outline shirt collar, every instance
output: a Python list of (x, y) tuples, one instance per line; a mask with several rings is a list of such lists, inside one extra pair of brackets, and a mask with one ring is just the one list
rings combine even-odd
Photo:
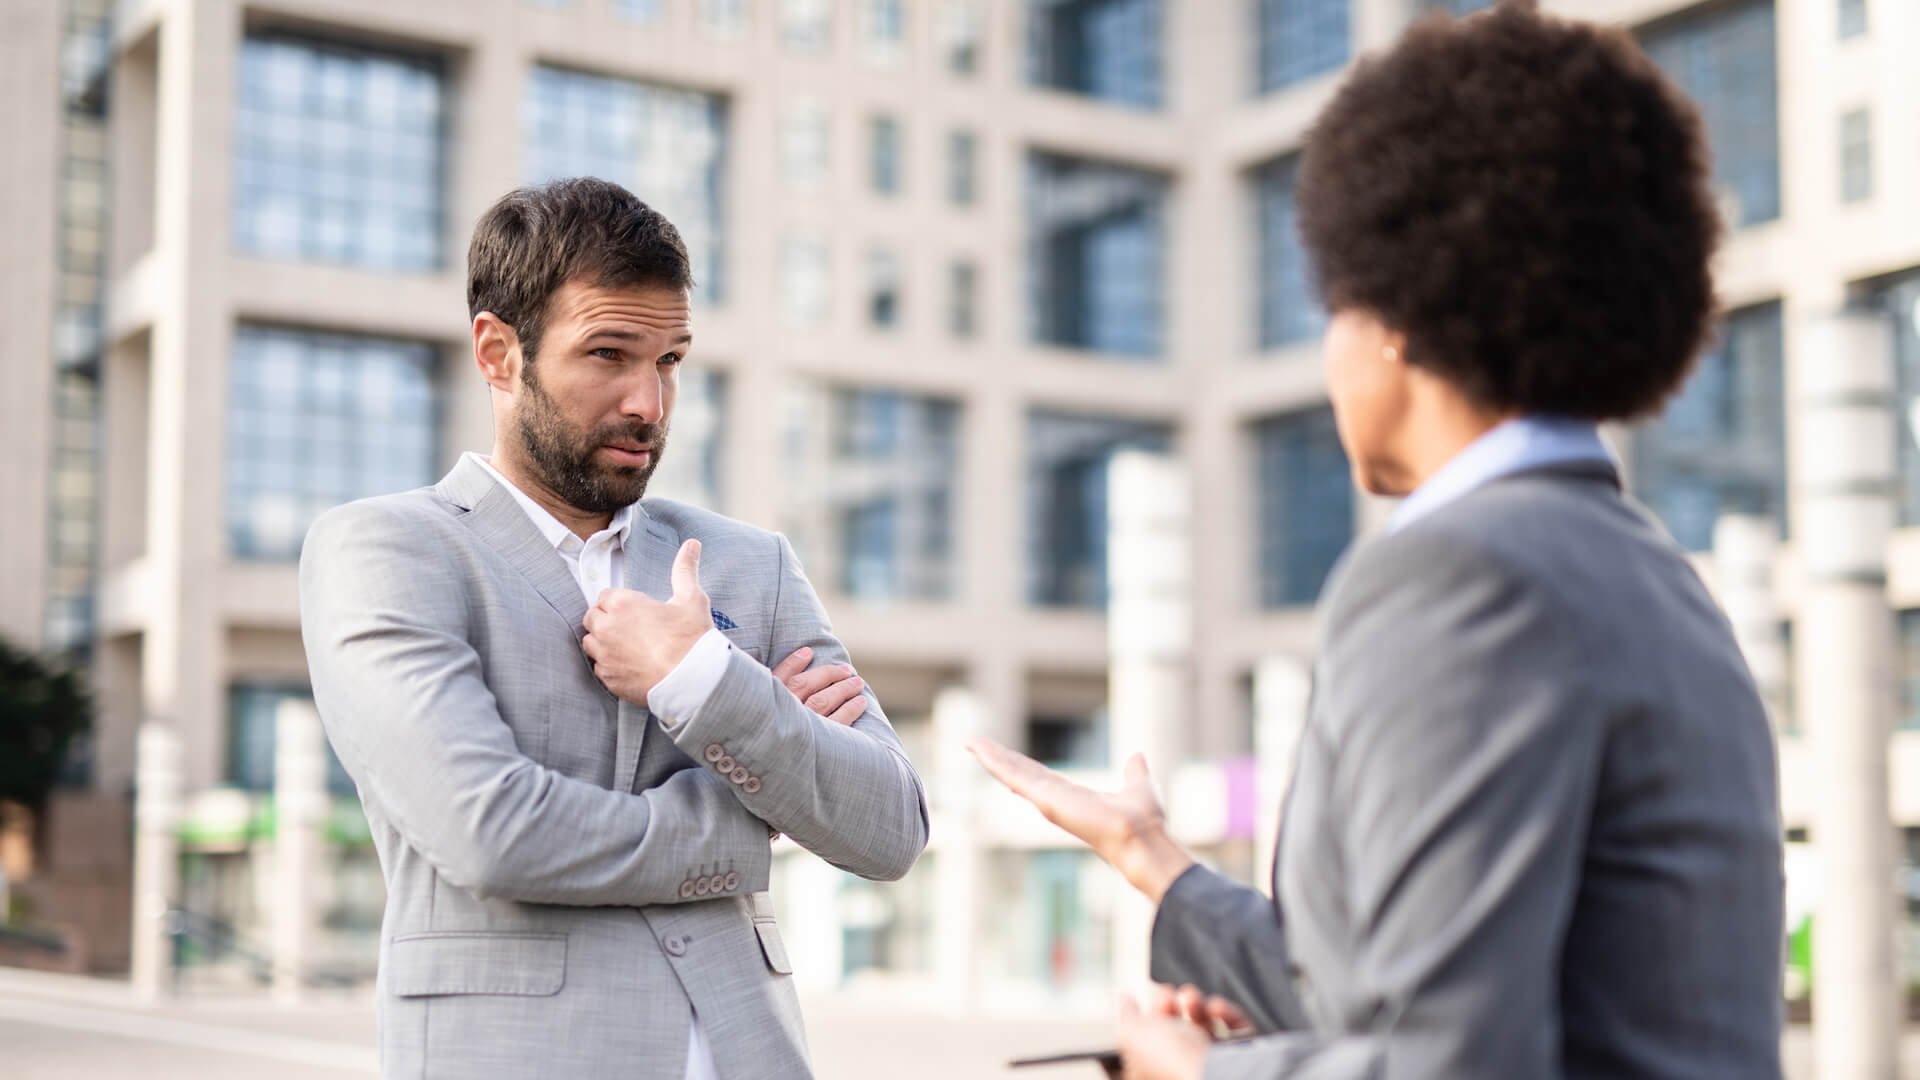
[[(492, 465), (488, 458), (469, 450), (464, 456), (474, 461), (509, 492), (545, 538), (555, 549), (564, 553), (578, 551), (585, 545), (572, 530), (510, 481)], [(614, 514), (607, 529), (595, 534), (595, 538), (612, 532), (616, 546), (624, 547), (630, 530), (633, 517), (633, 506), (629, 504), (618, 509)]]
[(1513, 473), (1556, 464), (1590, 461), (1613, 462), (1596, 426), (1585, 421), (1545, 417), (1518, 417), (1495, 426), (1464, 448), (1401, 502), (1389, 519), (1388, 532), (1396, 532), (1487, 483)]

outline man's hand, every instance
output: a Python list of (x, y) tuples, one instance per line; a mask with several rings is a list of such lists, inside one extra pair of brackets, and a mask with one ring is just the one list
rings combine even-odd
[(864, 713), (870, 703), (860, 692), (866, 685), (849, 664), (827, 665), (810, 671), (807, 667), (814, 655), (812, 648), (803, 646), (773, 669), (773, 674), (812, 711), (836, 723), (851, 727)]
[(588, 633), (581, 644), (601, 682), (620, 699), (645, 707), (647, 693), (672, 671), (713, 624), (709, 599), (699, 582), (700, 541), (688, 539), (677, 552), (672, 571), (672, 597), (664, 603), (636, 590), (605, 589), (583, 622)]
[(1202, 1080), (1207, 1049), (1214, 1039), (1253, 1033), (1253, 1025), (1239, 1008), (1220, 996), (1207, 996), (1191, 984), (1178, 989), (1158, 984), (1139, 1000), (1123, 996), (1119, 1010), (1119, 1043), (1125, 1080)]
[(974, 738), (965, 747), (992, 774), (1016, 794), (1034, 804), (1048, 820), (1089, 845), (1097, 855), (1120, 871), (1129, 882), (1156, 903), (1194, 860), (1167, 835), (1163, 811), (1152, 790), (1144, 757), (1136, 753), (1126, 763), (1121, 791), (1109, 793), (1097, 792), (1074, 782), (1030, 758), (984, 738)]

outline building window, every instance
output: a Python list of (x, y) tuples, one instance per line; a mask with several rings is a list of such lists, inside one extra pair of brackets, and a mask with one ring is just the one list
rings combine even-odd
[(1867, 34), (1869, 27), (1867, 5), (1867, 0), (1838, 0), (1837, 6), (1838, 26), (1838, 36), (1843, 40)]
[(1326, 328), (1327, 314), (1311, 290), (1309, 261), (1299, 233), (1294, 194), (1298, 170), (1298, 157), (1288, 157), (1268, 164), (1257, 171), (1254, 178), (1259, 225), (1260, 261), (1260, 343), (1263, 348), (1274, 348), (1317, 339)]
[(656, 23), (664, 16), (664, 0), (613, 0), (613, 10), (616, 15), (626, 20), (638, 23)]
[(1343, 66), (1351, 53), (1351, 0), (1258, 0), (1258, 87), (1263, 93), (1287, 87)]
[(1693, 375), (1659, 418), (1636, 429), (1632, 442), (1633, 479), (1637, 495), (1662, 521), (1687, 551), (1710, 551), (1716, 521), (1725, 513), (1755, 514), (1773, 518), (1785, 529), (1786, 488), (1782, 316), (1779, 303), (1768, 303), (1729, 314), (1715, 344), (1701, 359)]
[(967, 261), (956, 261), (949, 266), (949, 294), (948, 325), (951, 336), (961, 339), (971, 339), (978, 333), (978, 274), (976, 265)]
[(949, 133), (947, 151), (947, 194), (950, 203), (961, 206), (973, 205), (977, 199), (978, 141), (974, 131), (956, 130)]
[(1166, 425), (1118, 418), (1035, 411), (1028, 421), (1028, 596), (1039, 605), (1104, 608), (1107, 602), (1108, 472), (1113, 455), (1130, 448), (1164, 453), (1171, 445), (1171, 430)]
[(954, 500), (957, 496), (959, 445), (958, 406), (952, 401), (885, 389), (833, 387), (815, 383), (801, 386), (789, 401), (786, 430), (790, 467), (786, 529), (798, 549), (816, 554), (828, 547), (840, 592), (867, 601), (940, 600), (954, 593)]
[[(285, 702), (312, 703), (312, 693), (308, 687), (256, 682), (240, 682), (229, 686), (226, 783), (249, 791), (268, 792), (276, 787), (277, 760), (278, 709)], [(356, 797), (356, 788), (329, 744), (326, 748), (326, 788), (332, 795)]]
[(615, 182), (638, 194), (672, 221), (686, 243), (693, 266), (696, 300), (709, 303), (721, 301), (724, 290), (724, 183), (727, 127), (724, 101), (715, 95), (542, 66), (534, 69), (528, 84), (523, 149), (529, 182), (538, 183), (565, 177), (591, 176)]
[(830, 117), (826, 106), (818, 101), (804, 99), (788, 103), (782, 114), (780, 124), (780, 165), (782, 178), (788, 188), (798, 192), (814, 191), (823, 186), (829, 172), (830, 152)]
[(1332, 410), (1324, 407), (1265, 419), (1255, 426), (1259, 564), (1262, 607), (1271, 608), (1310, 606), (1316, 601), (1327, 575), (1354, 537), (1355, 499), (1349, 464), (1337, 434)]
[(322, 511), (347, 501), (426, 486), (436, 479), (438, 412), (435, 389), (436, 359), (432, 346), (420, 343), (243, 324), (234, 335), (228, 430), (226, 517), (230, 548), (235, 557), (288, 560), (298, 556), (308, 526)]
[(902, 190), (903, 138), (900, 122), (894, 116), (882, 115), (872, 118), (870, 126), (870, 146), (869, 169), (871, 186), (876, 193), (893, 196)]
[(864, 8), (865, 51), (869, 61), (878, 65), (889, 66), (899, 63), (904, 56), (906, 39), (905, 12), (904, 0), (866, 0)]
[(712, 36), (722, 38), (736, 38), (745, 35), (748, 19), (747, 0), (698, 0), (696, 18), (701, 30)]
[(1733, 7), (1715, 6), (1698, 15), (1689, 15), (1643, 35), (1643, 49), (1700, 107), (1711, 145), (1716, 180), (1729, 204), (1729, 223), (1740, 227), (1774, 220), (1780, 214), (1780, 179), (1774, 0), (1749, 0)]
[(1877, 296), (1879, 308), (1887, 313), (1894, 338), (1894, 354), (1899, 414), (1897, 418), (1898, 440), (1897, 466), (1900, 488), (1899, 522), (1903, 526), (1920, 525), (1920, 270), (1914, 270), (1885, 285)]
[(982, 12), (978, 0), (943, 0), (940, 36), (943, 61), (948, 72), (955, 75), (970, 76), (979, 71), (982, 34)]
[(1156, 357), (1162, 350), (1164, 214), (1167, 182), (1161, 175), (1119, 166), (1035, 152), (1029, 159), (1027, 196), (1028, 208), (1031, 337), (1040, 343), (1096, 350), (1125, 356)]
[(1900, 712), (1897, 726), (1903, 730), (1920, 730), (1920, 609), (1901, 610), (1897, 615), (1900, 644)]
[(1153, 108), (1162, 105), (1161, 8), (1159, 0), (1028, 0), (1028, 68), (1030, 84), (1078, 93), (1117, 104)]
[(427, 270), (443, 265), (445, 138), (445, 89), (438, 64), (408, 55), (255, 35), (242, 44), (239, 68), (239, 96), (235, 113), (232, 229), (236, 249), (245, 254), (403, 271)]
[(662, 455), (647, 489), (648, 496), (666, 497), (716, 511), (724, 509), (723, 488), (725, 441), (720, 437), (726, 415), (727, 379), (722, 373), (696, 366), (681, 370), (671, 429), (671, 446)]
[(831, 274), (829, 247), (824, 239), (810, 235), (791, 235), (783, 242), (779, 262), (780, 305), (783, 317), (790, 326), (813, 329), (825, 326), (830, 316)]
[(1842, 203), (1858, 202), (1871, 198), (1873, 189), (1873, 151), (1870, 110), (1861, 108), (1842, 115), (1840, 127), (1840, 193)]
[(788, 50), (801, 55), (823, 55), (831, 50), (833, 0), (780, 0), (779, 26), (780, 40)]
[(1090, 712), (1078, 713), (1054, 712), (1036, 713), (1028, 717), (1026, 754), (1053, 768), (1103, 768), (1111, 763), (1108, 710), (1103, 706)]
[(870, 252), (868, 260), (868, 307), (870, 324), (877, 328), (893, 328), (899, 325), (901, 301), (901, 270), (898, 257), (893, 251), (883, 249)]

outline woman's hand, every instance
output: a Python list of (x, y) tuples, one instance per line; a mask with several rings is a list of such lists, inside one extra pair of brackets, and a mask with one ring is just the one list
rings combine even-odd
[(1123, 996), (1119, 1011), (1119, 1043), (1125, 1080), (1202, 1080), (1207, 1049), (1215, 1039), (1252, 1033), (1252, 1024), (1239, 1008), (1220, 996), (1208, 996), (1192, 985), (1175, 988), (1157, 985), (1139, 1000)]
[(1136, 754), (1126, 762), (1121, 790), (1109, 793), (1093, 791), (1030, 758), (982, 737), (967, 742), (967, 749), (993, 775), (1015, 793), (1031, 802), (1048, 820), (1078, 838), (1156, 904), (1172, 884), (1195, 861), (1167, 835), (1163, 811), (1152, 790), (1144, 757)]

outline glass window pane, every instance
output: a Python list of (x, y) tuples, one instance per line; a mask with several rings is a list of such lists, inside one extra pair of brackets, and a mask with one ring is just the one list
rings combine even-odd
[[(235, 115), (232, 226), (237, 250), (264, 257), (338, 263), (385, 270), (418, 271), (443, 266), (445, 155), (443, 77), (438, 62), (406, 54), (255, 34), (242, 43)], [(395, 219), (404, 214), (410, 231), (396, 239)]]
[(1102, 608), (1107, 604), (1108, 466), (1116, 453), (1128, 449), (1167, 451), (1173, 438), (1168, 425), (1120, 418), (1035, 411), (1028, 418), (1028, 596), (1034, 604)]
[(242, 324), (234, 338), (228, 412), (227, 525), (232, 553), (241, 558), (296, 559), (312, 517), (339, 502), (430, 485), (436, 478), (439, 419), (433, 384), (437, 365), (433, 348), (425, 344)]
[(1780, 214), (1780, 183), (1775, 11), (1773, 0), (1749, 0), (1733, 6), (1714, 6), (1657, 28), (1643, 37), (1644, 51), (1698, 103), (1707, 127), (1714, 163), (1715, 177), (1730, 205), (1730, 224), (1744, 226), (1775, 220)]
[(1351, 0), (1258, 0), (1258, 89), (1263, 92), (1280, 89), (1343, 66), (1351, 52)]
[(1120, 104), (1157, 109), (1162, 103), (1161, 8), (1160, 0), (1027, 0), (1027, 62), (1030, 84), (1073, 92)]
[(886, 389), (805, 383), (789, 394), (785, 435), (789, 467), (784, 528), (797, 547), (822, 557), (842, 593), (868, 601), (937, 600), (949, 597), (954, 589), (956, 541), (950, 506), (957, 494), (959, 459), (957, 405), (949, 400)]
[(1291, 156), (1267, 165), (1255, 174), (1256, 207), (1259, 218), (1260, 276), (1259, 288), (1260, 306), (1259, 340), (1264, 349), (1316, 340), (1325, 329), (1327, 314), (1311, 290), (1307, 255), (1299, 235), (1294, 193), (1299, 159)]
[(1156, 358), (1162, 350), (1164, 221), (1167, 180), (1160, 175), (1121, 166), (1037, 153), (1030, 156), (1027, 176), (1029, 300), (1032, 339), (1041, 343), (1090, 349), (1128, 357)]
[(1786, 529), (1786, 493), (1783, 349), (1780, 304), (1769, 303), (1729, 314), (1715, 345), (1701, 358), (1692, 376), (1659, 417), (1635, 429), (1632, 445), (1634, 494), (1664, 522), (1678, 543), (1690, 551), (1709, 551), (1716, 520), (1724, 513), (1758, 514), (1775, 518)]
[(1315, 602), (1328, 573), (1353, 539), (1356, 502), (1348, 463), (1329, 407), (1265, 419), (1255, 426), (1259, 558), (1262, 606), (1269, 608), (1308, 606)]

